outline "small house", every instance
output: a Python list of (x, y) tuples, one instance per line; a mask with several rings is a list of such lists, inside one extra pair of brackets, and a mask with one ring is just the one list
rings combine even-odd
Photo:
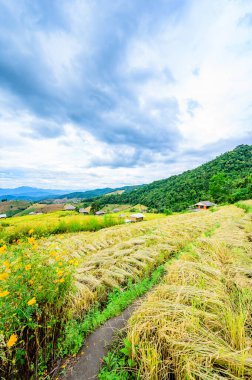
[(195, 204), (195, 206), (199, 209), (206, 209), (204, 210), (211, 208), (209, 207), (215, 206), (215, 204), (209, 201), (201, 201)]
[(84, 208), (80, 208), (79, 211), (79, 213), (87, 215), (88, 214), (90, 213)]
[(94, 214), (100, 216), (105, 214), (105, 212), (101, 210), (99, 211), (98, 211)]
[(30, 212), (29, 215), (36, 215), (36, 213), (34, 212)]
[(114, 213), (116, 213), (120, 211), (119, 208), (116, 208), (111, 211)]
[(133, 222), (138, 222), (143, 221), (144, 215), (141, 213), (138, 213), (130, 215), (130, 220)]
[(7, 218), (7, 214), (0, 214), (0, 218)]
[(64, 208), (65, 211), (74, 211), (75, 210), (75, 206), (71, 205), (65, 205)]

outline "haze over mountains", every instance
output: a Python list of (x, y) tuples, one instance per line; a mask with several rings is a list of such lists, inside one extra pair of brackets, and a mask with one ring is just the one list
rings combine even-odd
[(0, 200), (6, 199), (9, 200), (21, 200), (38, 201), (42, 200), (60, 198), (58, 199), (68, 198), (66, 199), (80, 198), (84, 199), (96, 197), (119, 191), (126, 191), (134, 189), (139, 186), (127, 186), (116, 188), (103, 188), (99, 189), (78, 191), (68, 190), (44, 189), (26, 186), (22, 186), (15, 188), (0, 188)]

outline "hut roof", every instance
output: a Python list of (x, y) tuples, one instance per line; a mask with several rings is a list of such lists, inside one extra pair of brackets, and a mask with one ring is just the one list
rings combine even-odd
[(196, 205), (210, 206), (208, 207), (213, 206), (215, 205), (215, 204), (209, 201), (201, 201), (195, 204)]
[(104, 215), (105, 213), (105, 212), (101, 210), (99, 211), (98, 211), (94, 214), (99, 215)]
[(71, 205), (65, 205), (64, 208), (64, 210), (75, 210), (75, 206)]
[(131, 217), (136, 218), (144, 218), (144, 215), (141, 213), (138, 213), (130, 215)]
[(84, 208), (80, 208), (79, 211), (81, 213), (88, 213), (88, 211)]
[(0, 218), (6, 218), (7, 216), (7, 214), (0, 214)]

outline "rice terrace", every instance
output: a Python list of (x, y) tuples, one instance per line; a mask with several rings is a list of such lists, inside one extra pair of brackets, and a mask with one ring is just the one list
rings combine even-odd
[(244, 201), (239, 204), (219, 207), (213, 212), (208, 210), (197, 213), (177, 214), (140, 223), (114, 226), (95, 232), (83, 232), (58, 235), (37, 239), (33, 230), (29, 230), (29, 236), (18, 243), (1, 247), (1, 375), (3, 379), (22, 378), (46, 379), (63, 376), (69, 359), (64, 359), (64, 364), (59, 366), (60, 358), (68, 358), (77, 354), (88, 335), (107, 320), (119, 314), (134, 301), (148, 292), (134, 312), (122, 337), (118, 337), (117, 345), (104, 360), (99, 377), (103, 379), (164, 379), (168, 377), (180, 379), (192, 378), (213, 379), (217, 378), (248, 379), (252, 378), (251, 323), (252, 292), (251, 269), (251, 201)]
[(10, 0), (0, 0), (0, 380), (252, 380), (252, 0)]

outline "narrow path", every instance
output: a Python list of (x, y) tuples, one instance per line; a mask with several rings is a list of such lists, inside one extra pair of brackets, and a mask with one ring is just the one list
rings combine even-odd
[(102, 358), (107, 354), (110, 345), (116, 332), (121, 329), (125, 326), (132, 313), (139, 303), (140, 300), (137, 301), (124, 310), (122, 314), (116, 317), (109, 320), (102, 326), (88, 336), (81, 350), (83, 354), (79, 357), (77, 361), (67, 372), (61, 380), (97, 380), (98, 376), (102, 363)]

